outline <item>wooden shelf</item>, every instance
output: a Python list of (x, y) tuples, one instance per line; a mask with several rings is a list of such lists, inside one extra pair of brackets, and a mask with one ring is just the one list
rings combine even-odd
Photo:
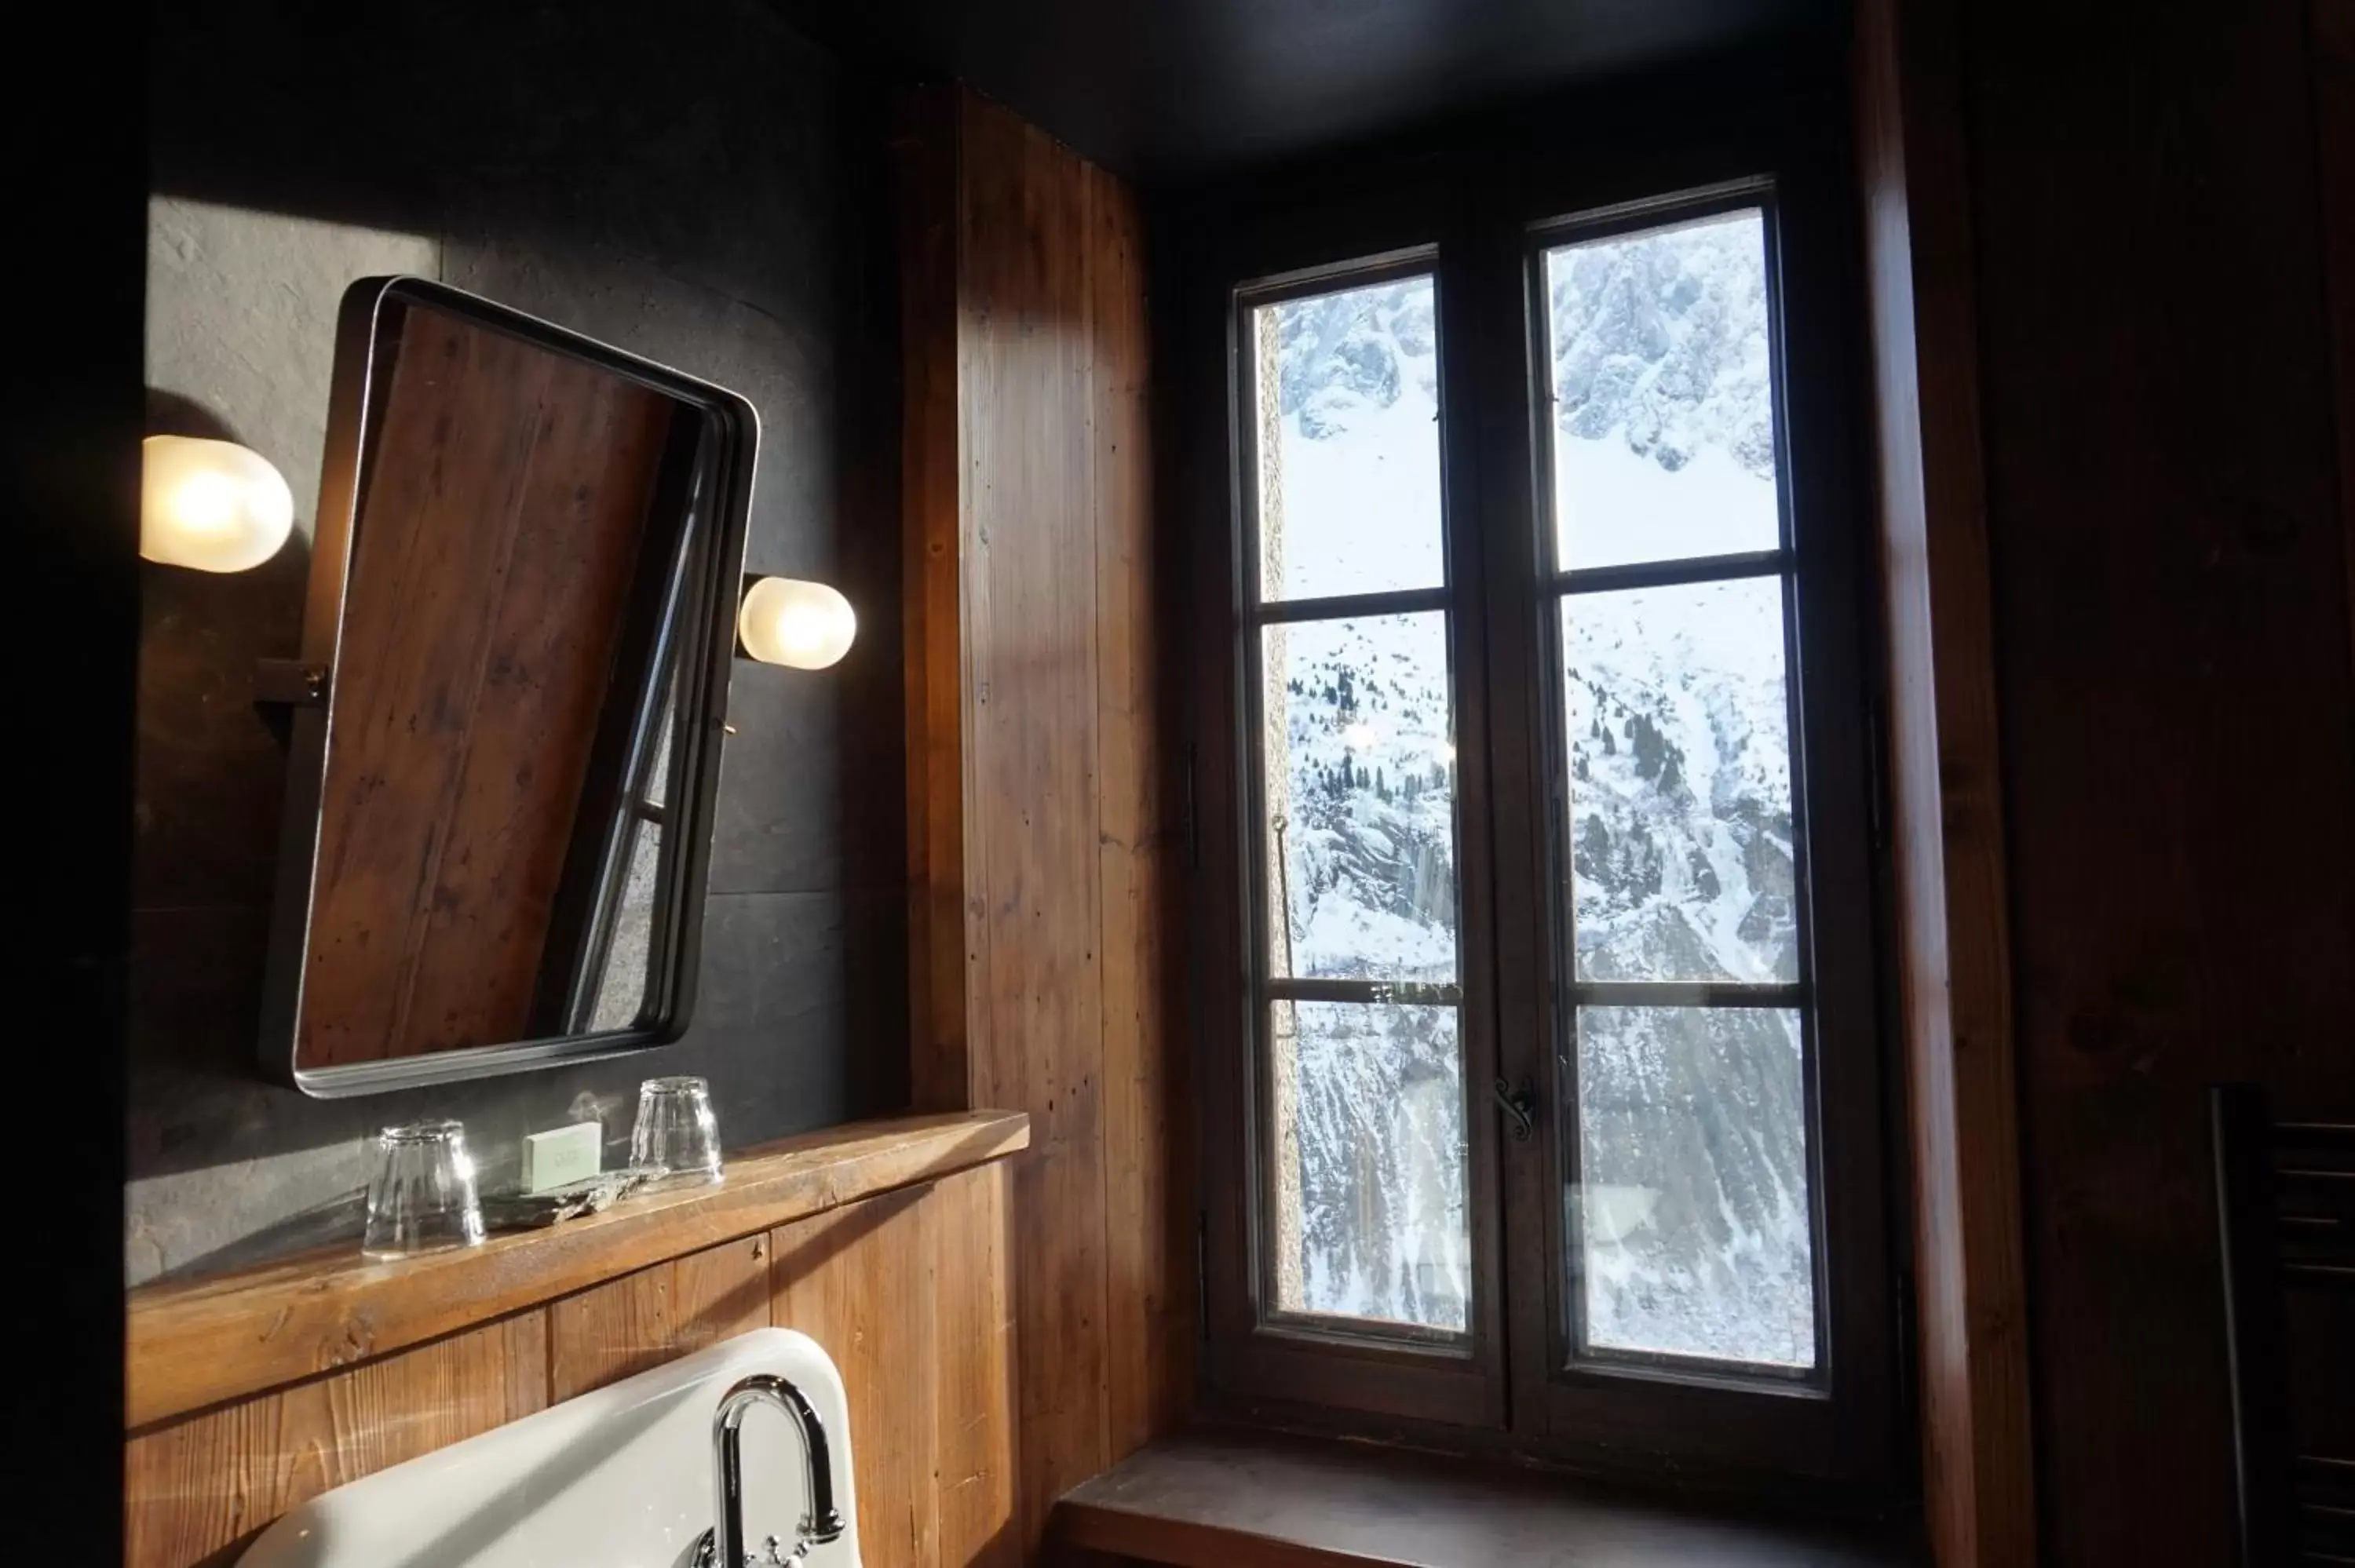
[(390, 1263), (369, 1263), (351, 1245), (298, 1255), (253, 1270), (142, 1287), (128, 1297), (126, 1426), (134, 1429), (197, 1409), (297, 1381), (451, 1334), (628, 1273), (899, 1187), (927, 1181), (1018, 1151), (1028, 1145), (1028, 1117), (1019, 1112), (975, 1111), (856, 1124), (762, 1146), (731, 1157), (723, 1184), (648, 1195), (548, 1229), (496, 1235), (481, 1246)]
[(1327, 1444), (1260, 1434), (1213, 1432), (1164, 1439), (1066, 1494), (1057, 1505), (1053, 1528), (1063, 1545), (1140, 1561), (1194, 1568), (1885, 1568), (1927, 1562), (1908, 1532), (1767, 1520), (1617, 1494), (1587, 1483), (1358, 1445)]

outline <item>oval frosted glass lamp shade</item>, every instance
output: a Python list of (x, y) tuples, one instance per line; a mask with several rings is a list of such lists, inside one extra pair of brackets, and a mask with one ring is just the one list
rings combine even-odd
[(856, 636), (856, 617), (848, 599), (830, 586), (805, 580), (771, 577), (759, 579), (743, 597), (738, 621), (739, 639), (747, 653), (762, 662), (808, 670), (825, 669), (839, 661), (848, 651)]
[(281, 548), (292, 530), (294, 505), (289, 486), (274, 466), (256, 452), (234, 442), (177, 436), (151, 436), (144, 441), (140, 554), (152, 561), (220, 573), (239, 572), (262, 564)]

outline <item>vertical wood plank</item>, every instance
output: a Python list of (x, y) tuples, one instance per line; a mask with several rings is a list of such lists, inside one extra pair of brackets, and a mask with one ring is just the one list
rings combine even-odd
[(1031, 1112), (1033, 1148), (1018, 1164), (1015, 1277), (1023, 1538), (1034, 1551), (1055, 1498), (1109, 1463), (1097, 750), (1098, 650), (1093, 453), (1087, 433), (1092, 358), (1085, 256), (1088, 238), (1085, 167), (1072, 154), (1005, 111), (966, 94), (961, 129), (960, 414), (965, 473), (965, 655), (973, 681), (970, 903), (984, 934), (971, 1086), (979, 1101)]
[(936, 1371), (943, 1349), (935, 1309), (939, 1293), (935, 1262), (943, 1241), (934, 1224), (931, 1186), (891, 1192), (795, 1222), (771, 1233), (771, 1320), (810, 1335), (836, 1360), (847, 1391), (862, 1555), (875, 1568), (930, 1568), (939, 1562)]
[(320, 1493), (546, 1407), (547, 1324), (536, 1310), (354, 1369), (174, 1422), (133, 1436), (125, 1446), (125, 1562), (132, 1568), (173, 1568), (233, 1560), (250, 1538), (287, 1510)]
[[(2130, 29), (2022, 0), (1980, 0), (1965, 13), (1973, 281), (1999, 700), (2038, 1470), (2043, 1552), (2052, 1564), (2232, 1561), (2235, 1509), (2207, 1095), (2218, 1081), (2260, 1083), (2281, 1115), (2327, 1119), (2355, 1103), (2355, 691), (2350, 673), (2309, 17), (2302, 0), (2150, 11)], [(2094, 290), (2074, 286), (2051, 262), (2091, 245), (2137, 258)], [(2219, 280), (2247, 281), (2224, 311), (2183, 308)]]
[(1881, 484), (1879, 525), (1890, 662), (1888, 743), (1899, 900), (1909, 1119), (1913, 1150), (1925, 1487), (1930, 1533), (1938, 1563), (2030, 1564), (2038, 1549), (2030, 1428), (2027, 1321), (2005, 860), (1985, 500), (1981, 463), (1968, 191), (1951, 6), (1870, 0), (1859, 9), (1856, 101), (1866, 216)]
[(1141, 219), (1131, 194), (1045, 135), (960, 87), (919, 95), (901, 124), (906, 427), (911, 974), (922, 1020), (911, 1041), (920, 1104), (1019, 1107), (1032, 1116), (1032, 1149), (1011, 1173), (1011, 1310), (1021, 1545), (1034, 1554), (1055, 1498), (1179, 1417), (1190, 1393), (1191, 1241), (1165, 950), (1172, 883), (1162, 779), (1146, 387), (1148, 366)]
[(770, 1321), (769, 1244), (766, 1235), (741, 1239), (652, 1266), (553, 1302), (548, 1308), (549, 1398), (558, 1403), (766, 1324)]
[(2355, 0), (2310, 0), (2309, 18), (2325, 270), (2337, 414), (2339, 503), (2347, 573), (2350, 653), (2355, 653)]
[(1108, 1459), (1114, 1462), (1182, 1420), (1191, 1385), (1191, 1262), (1179, 1164), (1185, 1142), (1165, 945), (1173, 927), (1156, 704), (1159, 687), (1146, 387), (1150, 363), (1141, 216), (1133, 196), (1111, 176), (1086, 167), (1092, 472), (1097, 575), (1099, 881), (1103, 989), (1102, 1037), (1106, 1201)]
[(997, 1163), (944, 1179), (934, 1188), (932, 1232), (939, 1245), (935, 1317), (939, 1348), (933, 1480), (939, 1500), (939, 1561), (943, 1568), (994, 1568), (1024, 1561), (1018, 1533), (1014, 1425), (1010, 1405), (1014, 1329), (1007, 1274), (1009, 1167)]
[(960, 437), (959, 189), (962, 88), (944, 86), (917, 90), (904, 108), (899, 142), (902, 339), (903, 652), (906, 687), (908, 796), (911, 1087), (913, 1109), (973, 1109), (968, 1037), (975, 1022), (967, 994), (980, 960), (967, 940), (983, 935), (981, 922), (967, 918), (966, 817), (971, 694), (964, 655), (964, 467)]

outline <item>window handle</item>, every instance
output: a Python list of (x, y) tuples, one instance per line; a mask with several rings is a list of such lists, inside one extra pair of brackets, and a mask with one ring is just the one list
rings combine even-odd
[(1531, 1086), (1526, 1080), (1518, 1085), (1510, 1084), (1501, 1076), (1494, 1082), (1494, 1094), (1498, 1105), (1513, 1123), (1513, 1137), (1516, 1141), (1527, 1141), (1534, 1132), (1537, 1100)]

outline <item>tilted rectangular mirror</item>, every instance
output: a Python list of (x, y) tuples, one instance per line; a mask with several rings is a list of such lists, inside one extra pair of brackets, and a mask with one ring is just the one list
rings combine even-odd
[(741, 397), (458, 291), (411, 278), (356, 282), (344, 300), (301, 662), (264, 670), (262, 696), (293, 703), (289, 782), (262, 1023), (263, 1064), (309, 1094), (330, 1097), (496, 1074), (660, 1044), (679, 1035), (691, 1008), (714, 793), (757, 437), (757, 416)]

